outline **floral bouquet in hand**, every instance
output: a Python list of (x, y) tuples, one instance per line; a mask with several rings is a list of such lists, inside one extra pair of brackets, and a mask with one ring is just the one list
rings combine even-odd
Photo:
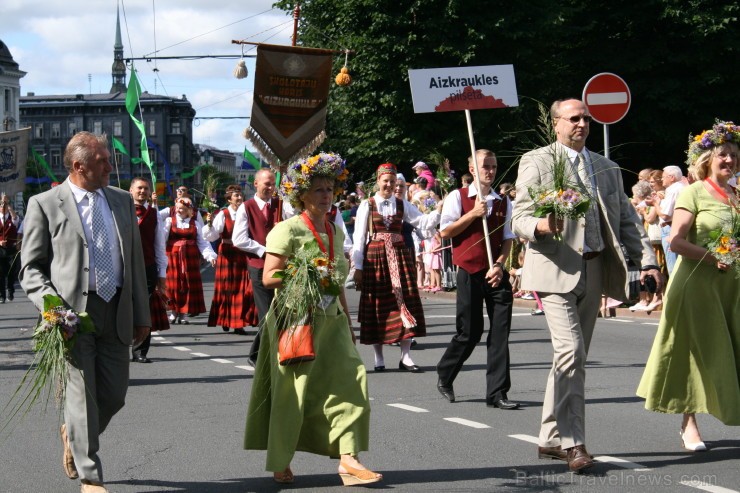
[(3, 411), (3, 415), (8, 410), (7, 419), (3, 429), (9, 424), (11, 419), (20, 412), (27, 413), (44, 393), (47, 395), (44, 404), (45, 409), (54, 389), (59, 402), (62, 402), (68, 378), (68, 362), (72, 361), (72, 351), (79, 333), (95, 333), (95, 326), (87, 313), (77, 313), (66, 307), (60, 297), (53, 295), (44, 295), (44, 310), (34, 330), (32, 338), (33, 342), (34, 359)]
[[(283, 287), (277, 292), (270, 310), (274, 311), (278, 328), (278, 347), (281, 365), (313, 360), (312, 333), (313, 315), (317, 309), (325, 310), (341, 292), (344, 280), (342, 275), (335, 269), (327, 254), (323, 253), (314, 239), (302, 246), (288, 261), (284, 270), (276, 272), (273, 277), (282, 279)], [(310, 343), (310, 350), (303, 348), (306, 342)], [(302, 354), (305, 350), (311, 355)], [(293, 354), (292, 358), (286, 355), (289, 353)]]
[(437, 201), (433, 195), (426, 191), (420, 193), (417, 197), (412, 203), (424, 214), (428, 214), (434, 211), (437, 205)]
[[(528, 192), (534, 203), (535, 209), (533, 215), (540, 218), (546, 217), (550, 214), (554, 214), (557, 219), (567, 218), (574, 219), (584, 217), (590, 205), (591, 196), (579, 185), (568, 180), (570, 163), (567, 156), (555, 148), (551, 157), (552, 167), (550, 171), (552, 180), (548, 186), (528, 186)], [(538, 118), (540, 125), (539, 132), (543, 141), (550, 142), (555, 141), (555, 134), (547, 108), (540, 103), (540, 114)], [(554, 239), (561, 240), (560, 235), (556, 234)]]
[(733, 210), (730, 220), (725, 223), (720, 229), (709, 232), (709, 240), (706, 245), (709, 252), (718, 260), (723, 263), (731, 266), (735, 272), (736, 278), (740, 278), (740, 215), (737, 211)]

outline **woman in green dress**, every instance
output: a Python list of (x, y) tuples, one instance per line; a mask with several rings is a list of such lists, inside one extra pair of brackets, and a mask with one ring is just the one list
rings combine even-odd
[(667, 288), (660, 324), (637, 394), (646, 399), (646, 408), (658, 412), (684, 414), (680, 434), (683, 448), (690, 451), (706, 450), (697, 426), (695, 413), (710, 413), (727, 425), (740, 425), (740, 305), (737, 300), (740, 289), (740, 266), (708, 247), (710, 233), (734, 226), (736, 236), (740, 227), (738, 193), (729, 183), (738, 170), (738, 144), (740, 140), (740, 127), (730, 122), (717, 122), (713, 128), (690, 140), (688, 164), (699, 180), (682, 191), (677, 200), (671, 228), (670, 246), (680, 257)]
[[(280, 366), (277, 343), (281, 307), (277, 295), (265, 321), (265, 335), (260, 350), (253, 382), (246, 424), (244, 449), (267, 450), (266, 470), (273, 471), (275, 482), (292, 483), (294, 478), (289, 464), (298, 450), (341, 459), (337, 470), (345, 485), (373, 483), (382, 480), (382, 475), (366, 469), (359, 461), (358, 452), (368, 450), (370, 413), (365, 368), (356, 348), (343, 289), (337, 297), (324, 296), (322, 306), (313, 309), (313, 344), (316, 355), (315, 360), (287, 366)], [(336, 154), (321, 153), (290, 166), (281, 185), (281, 192), (301, 214), (277, 224), (267, 237), (266, 254), (263, 281), (265, 287), (280, 289), (284, 281), (273, 274), (285, 270), (290, 259), (303, 246), (315, 240), (342, 278), (347, 276), (348, 266), (343, 254), (343, 233), (326, 219), (337, 192), (341, 192), (348, 175), (344, 161)]]

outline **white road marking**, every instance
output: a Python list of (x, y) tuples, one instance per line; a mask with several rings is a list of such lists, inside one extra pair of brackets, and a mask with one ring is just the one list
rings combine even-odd
[(192, 350), (186, 347), (178, 346), (174, 346), (173, 348), (179, 351), (189, 352)]
[(657, 326), (660, 324), (657, 322), (644, 322), (640, 324), (642, 325), (646, 325)]
[(609, 463), (621, 467), (629, 469), (633, 469), (637, 471), (650, 471), (651, 469), (646, 466), (619, 458), (603, 455), (605, 456), (594, 456), (594, 459), (600, 462)]
[(614, 322), (625, 323), (632, 323), (632, 321), (627, 319), (611, 318), (605, 318), (604, 321)]
[(532, 436), (520, 434), (516, 434), (512, 435), (509, 435), (509, 437), (524, 441), (535, 444), (538, 444), (539, 442), (537, 438)]
[(699, 481), (680, 481), (679, 484), (699, 489), (705, 491), (713, 493), (736, 493), (738, 491), (714, 485)]
[(160, 335), (158, 331), (154, 331), (150, 333), (152, 334), (150, 335), (154, 336), (158, 336)]
[(195, 352), (191, 353), (191, 356), (200, 357), (210, 357), (210, 355), (204, 353), (200, 353)]
[(453, 418), (443, 418), (445, 420), (466, 426), (478, 429), (486, 429), (490, 428), (490, 426), (480, 423), (461, 418), (451, 417)]
[(230, 364), (234, 363), (233, 361), (219, 358), (211, 358), (211, 362), (212, 361), (219, 363)]
[(167, 340), (163, 337), (159, 337), (159, 336), (157, 337), (152, 337), (152, 340), (162, 341)]
[(428, 410), (421, 408), (399, 403), (396, 403), (392, 404), (388, 404), (388, 406), (397, 408), (417, 413), (425, 413), (429, 412)]
[(250, 371), (254, 371), (254, 369), (253, 367), (248, 365), (243, 365), (245, 366), (235, 366), (235, 368), (244, 369), (242, 370)]
[(627, 103), (628, 99), (628, 96), (626, 92), (614, 92), (610, 93), (599, 93), (587, 94), (587, 105), (600, 105), (623, 104)]

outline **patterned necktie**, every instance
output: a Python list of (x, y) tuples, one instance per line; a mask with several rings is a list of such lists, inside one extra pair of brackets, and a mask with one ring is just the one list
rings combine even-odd
[(266, 202), (262, 210), (263, 215), (266, 221), (269, 221), (270, 211), (270, 203), (268, 202)]
[(91, 224), (92, 238), (92, 253), (95, 260), (95, 274), (97, 294), (105, 301), (109, 303), (116, 291), (116, 286), (113, 277), (113, 265), (111, 255), (111, 245), (108, 237), (107, 230), (103, 217), (102, 212), (98, 206), (97, 201), (100, 197), (94, 192), (87, 192), (91, 216), (92, 220)]
[(147, 209), (145, 206), (136, 204), (135, 207), (136, 214), (138, 218), (140, 218), (145, 214)]
[(601, 251), (604, 247), (602, 243), (601, 236), (600, 222), (598, 210), (597, 198), (591, 176), (589, 176), (586, 159), (583, 153), (578, 153), (578, 160), (577, 164), (578, 176), (581, 184), (590, 197), (590, 204), (585, 217), (586, 222), (585, 233), (585, 243), (592, 251), (597, 252)]

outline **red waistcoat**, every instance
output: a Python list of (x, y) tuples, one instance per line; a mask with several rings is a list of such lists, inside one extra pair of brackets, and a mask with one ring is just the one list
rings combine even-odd
[(136, 211), (139, 227), (145, 262), (145, 266), (155, 265), (156, 261), (154, 245), (156, 233), (156, 229), (158, 224), (157, 218), (158, 212), (150, 203), (143, 213), (139, 207), (136, 207)]
[[(451, 239), (453, 248), (453, 263), (472, 275), (488, 268), (487, 252), (485, 243), (481, 241), (484, 233), (482, 221), (476, 218), (465, 230)], [(503, 239), (503, 227), (505, 223), (508, 203), (508, 198), (493, 200), (491, 215), (487, 219), (490, 243), (494, 260), (499, 256)], [(468, 187), (459, 189), (462, 209), (461, 216), (474, 208), (478, 196), (468, 197)]]
[(9, 214), (7, 218), (0, 227), (0, 240), (7, 240), (6, 248), (11, 249), (16, 249), (17, 239), (17, 228), (13, 223), (12, 219)]
[[(248, 225), (248, 236), (261, 245), (266, 245), (266, 238), (268, 234), (277, 222), (279, 222), (279, 202), (277, 198), (272, 198), (270, 202), (270, 214), (266, 220), (254, 197), (244, 202)], [(257, 255), (247, 252), (248, 266), (260, 269), (264, 267), (264, 259), (256, 256)]]

